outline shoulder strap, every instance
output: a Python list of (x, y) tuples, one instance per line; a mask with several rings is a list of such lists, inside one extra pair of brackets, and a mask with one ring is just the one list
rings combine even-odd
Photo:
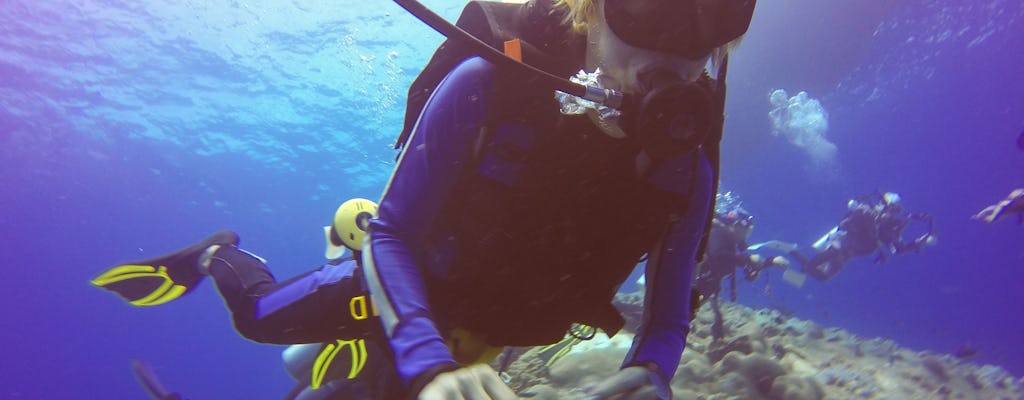
[[(541, 69), (567, 76), (574, 74), (583, 60), (584, 41), (572, 42), (566, 27), (562, 24), (564, 10), (554, 6), (554, 0), (535, 0), (522, 4), (474, 0), (466, 5), (456, 23), (457, 26), (495, 48), (502, 49), (505, 40), (522, 39), (524, 61)], [(427, 100), (441, 80), (457, 65), (474, 54), (468, 47), (454, 40), (445, 40), (436, 51), (426, 66), (410, 86), (407, 99), (404, 126), (394, 145), (394, 149), (401, 149), (405, 144)]]

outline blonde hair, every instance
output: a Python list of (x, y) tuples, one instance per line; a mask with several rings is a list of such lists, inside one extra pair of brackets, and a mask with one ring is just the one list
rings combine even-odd
[(568, 11), (565, 18), (564, 23), (570, 27), (573, 33), (586, 36), (589, 25), (596, 22), (597, 15), (595, 8), (594, 0), (558, 0), (554, 3), (556, 7), (566, 7)]

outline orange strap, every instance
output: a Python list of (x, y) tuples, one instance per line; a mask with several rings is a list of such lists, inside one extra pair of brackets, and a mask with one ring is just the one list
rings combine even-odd
[(522, 63), (522, 48), (520, 39), (513, 39), (504, 42), (504, 54)]

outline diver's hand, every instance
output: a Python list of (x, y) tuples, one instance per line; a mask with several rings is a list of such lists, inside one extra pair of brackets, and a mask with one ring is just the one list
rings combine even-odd
[(651, 383), (649, 376), (650, 372), (648, 368), (644, 366), (632, 366), (620, 370), (609, 378), (599, 383), (583, 389), (586, 394), (585, 400), (595, 400), (606, 399), (613, 396), (630, 392), (642, 387)]
[(512, 390), (503, 382), (495, 371), (486, 364), (478, 364), (439, 374), (425, 386), (418, 396), (418, 400), (514, 400), (518, 398)]
[(937, 239), (936, 235), (932, 234), (928, 234), (915, 239), (914, 243), (919, 249), (928, 246), (932, 246), (937, 243)]

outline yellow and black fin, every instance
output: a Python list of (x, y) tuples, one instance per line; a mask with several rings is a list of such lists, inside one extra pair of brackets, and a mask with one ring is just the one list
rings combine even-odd
[(90, 281), (92, 285), (111, 291), (125, 299), (130, 304), (136, 306), (154, 306), (163, 304), (176, 299), (194, 289), (204, 276), (198, 265), (201, 254), (209, 247), (215, 245), (227, 245), (236, 246), (239, 240), (237, 235), (230, 231), (221, 231), (192, 246), (170, 254), (148, 260), (128, 263), (112, 267)]
[(545, 360), (545, 366), (550, 367), (555, 362), (569, 353), (573, 346), (581, 342), (581, 340), (571, 335), (566, 335), (561, 341), (541, 348), (538, 355), (542, 360)]
[[(313, 364), (311, 371), (312, 375), (310, 385), (313, 390), (318, 389), (325, 383), (341, 377), (332, 375), (327, 372), (341, 371), (345, 368), (337, 368), (348, 364), (348, 370), (345, 378), (351, 380), (356, 378), (365, 366), (368, 356), (365, 340), (361, 339), (343, 340), (339, 339), (334, 342), (325, 344)], [(339, 353), (346, 348), (350, 350), (350, 360), (343, 359), (335, 360)]]
[(596, 333), (596, 328), (591, 326), (580, 324), (573, 324), (570, 329), (562, 340), (556, 343), (540, 348), (538, 356), (545, 361), (545, 366), (550, 366), (559, 359), (567, 355), (575, 345), (583, 341), (592, 339)]

